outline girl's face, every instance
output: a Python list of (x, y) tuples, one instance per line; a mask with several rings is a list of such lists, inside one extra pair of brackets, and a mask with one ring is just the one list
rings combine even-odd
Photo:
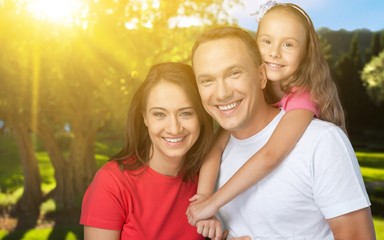
[[(160, 167), (165, 167), (180, 166), (182, 160), (187, 152), (191, 148), (198, 138), (200, 133), (200, 125), (198, 117), (190, 100), (182, 88), (175, 84), (166, 82), (161, 82), (155, 86), (147, 97), (147, 104), (145, 112), (143, 113), (144, 121), (148, 129), (153, 148), (153, 156), (150, 161), (150, 164), (156, 164)], [(161, 168), (155, 170), (162, 172)]]
[(305, 53), (306, 45), (306, 33), (304, 25), (301, 23), (299, 18), (292, 13), (283, 10), (275, 9), (277, 10), (272, 10), (265, 15), (260, 22), (257, 35), (257, 42), (265, 65), (268, 80), (275, 81), (282, 81), (289, 78), (298, 68)]

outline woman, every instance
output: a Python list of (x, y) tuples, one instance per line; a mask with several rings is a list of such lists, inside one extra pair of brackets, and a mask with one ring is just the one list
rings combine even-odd
[(188, 199), (196, 193), (197, 185), (197, 175), (203, 159), (211, 145), (213, 134), (213, 125), (211, 117), (205, 112), (200, 99), (193, 72), (190, 66), (179, 63), (164, 63), (153, 66), (150, 70), (145, 80), (134, 95), (129, 109), (126, 133), (126, 142), (122, 150), (110, 159), (96, 174), (84, 196), (80, 223), (84, 225), (84, 231), (85, 239), (97, 240), (122, 239), (205, 239), (202, 235), (198, 234), (196, 228), (188, 224), (185, 212), (189, 203)]

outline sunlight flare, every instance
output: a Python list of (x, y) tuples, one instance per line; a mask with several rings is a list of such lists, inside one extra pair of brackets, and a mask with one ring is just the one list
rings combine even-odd
[(81, 0), (29, 0), (28, 3), (28, 9), (36, 18), (66, 25), (74, 24), (83, 18), (87, 16), (87, 10), (84, 4)]

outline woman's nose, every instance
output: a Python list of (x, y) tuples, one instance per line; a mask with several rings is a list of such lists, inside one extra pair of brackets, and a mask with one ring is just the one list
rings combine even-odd
[(181, 129), (181, 125), (179, 120), (177, 116), (173, 116), (172, 118), (171, 116), (168, 126), (168, 132), (172, 134), (176, 134), (180, 133)]

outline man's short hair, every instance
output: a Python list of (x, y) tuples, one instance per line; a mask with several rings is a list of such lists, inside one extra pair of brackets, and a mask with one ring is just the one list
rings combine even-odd
[(260, 51), (259, 50), (255, 38), (248, 32), (238, 27), (233, 27), (228, 26), (222, 27), (212, 29), (203, 33), (203, 34), (198, 37), (192, 49), (192, 65), (193, 63), (193, 59), (196, 51), (199, 46), (204, 43), (209, 41), (227, 38), (236, 38), (241, 40), (245, 45), (248, 51), (256, 66), (258, 66), (262, 63)]

